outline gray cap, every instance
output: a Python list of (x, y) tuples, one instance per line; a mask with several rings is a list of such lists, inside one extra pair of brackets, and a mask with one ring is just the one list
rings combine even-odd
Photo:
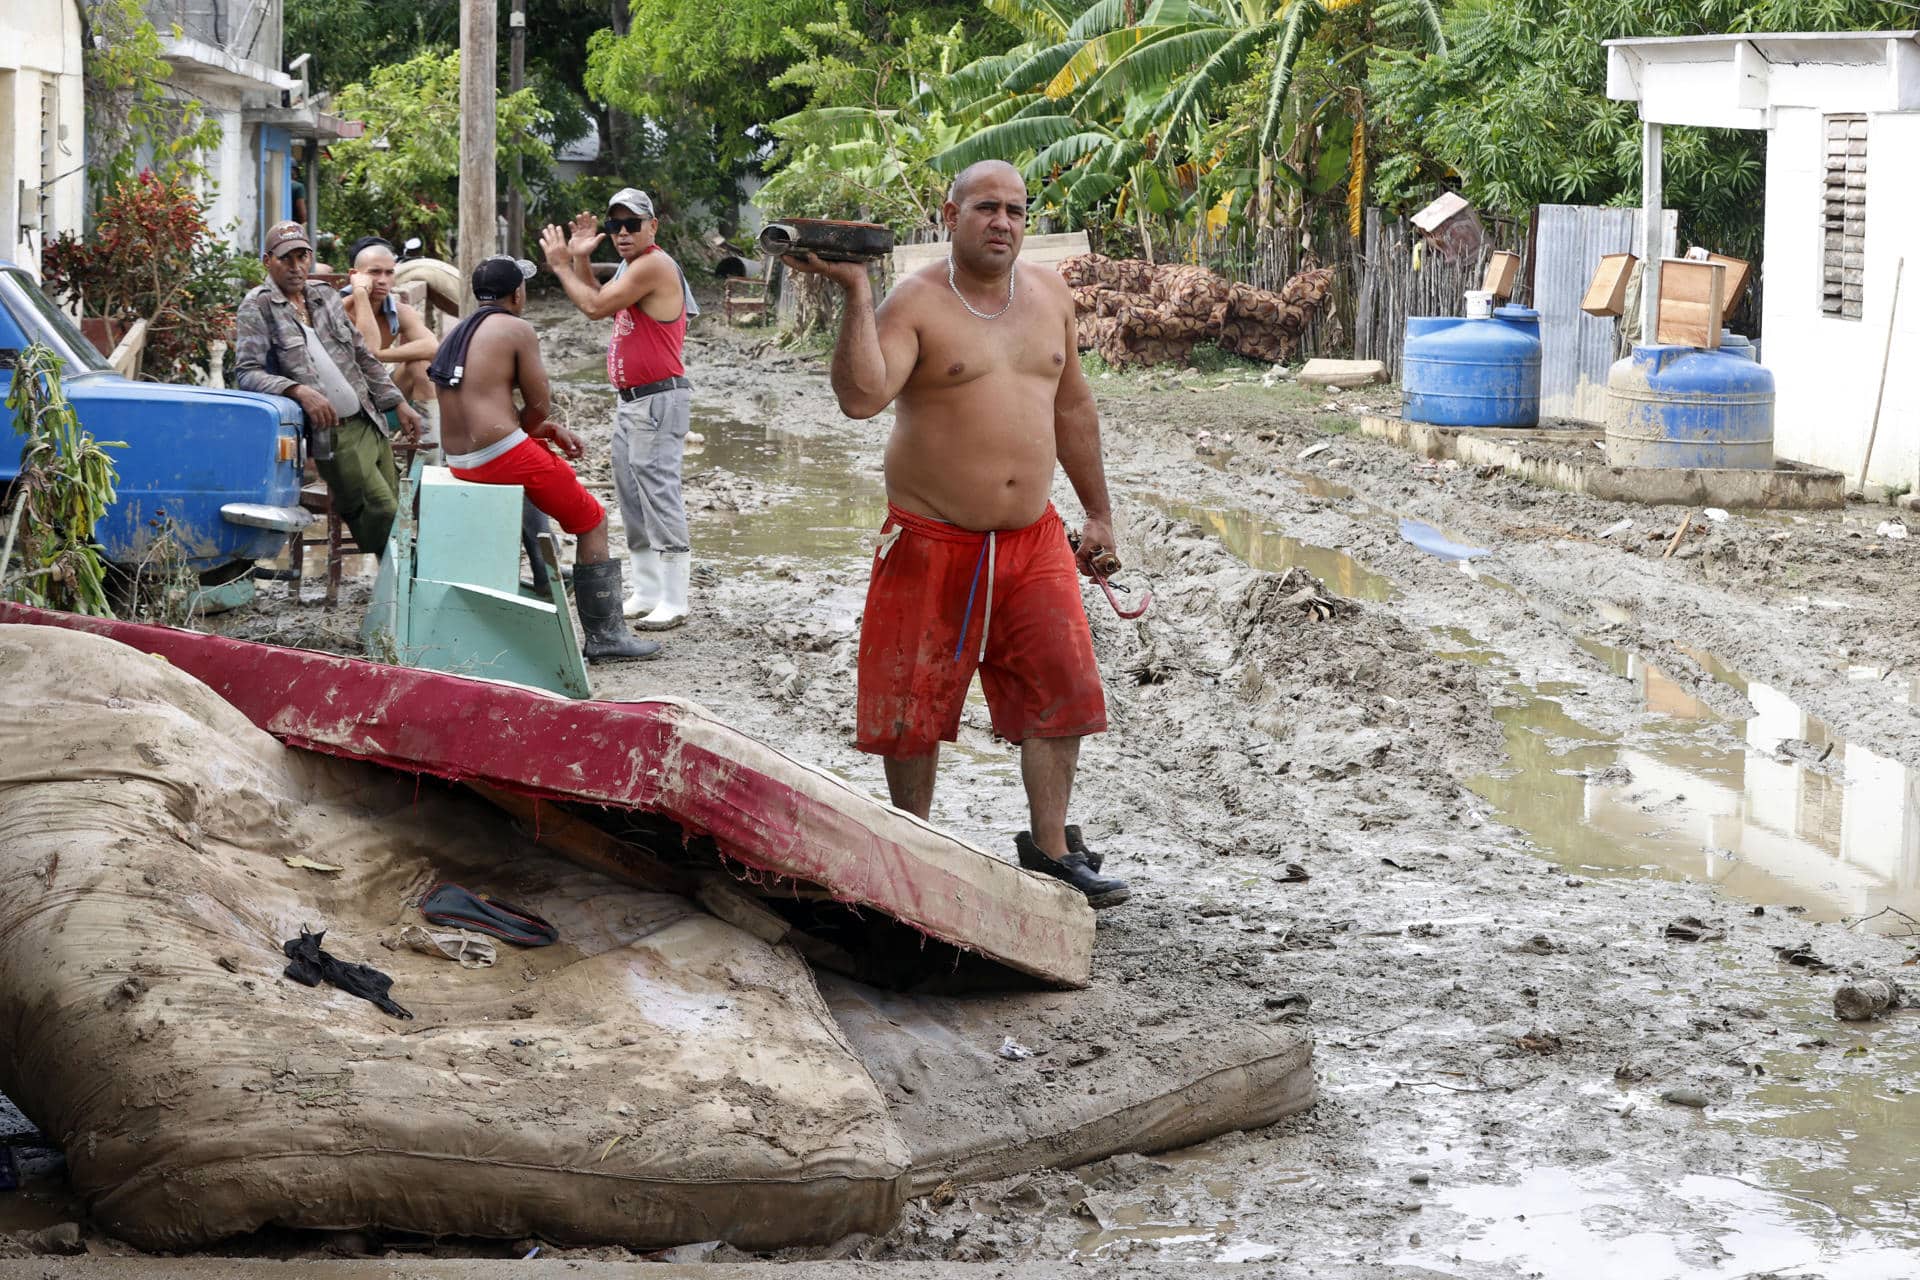
[(616, 193), (608, 202), (609, 211), (616, 207), (626, 207), (641, 217), (652, 219), (657, 216), (651, 198), (644, 192), (636, 188), (625, 188)]

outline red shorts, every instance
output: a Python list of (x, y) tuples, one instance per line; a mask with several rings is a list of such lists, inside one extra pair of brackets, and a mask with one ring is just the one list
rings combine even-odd
[(1030, 527), (993, 534), (989, 564), (989, 536), (890, 507), (875, 558), (861, 628), (858, 668), (856, 746), (863, 751), (893, 757), (921, 756), (956, 738), (964, 701), (976, 668), (980, 674), (995, 734), (1016, 744), (1032, 737), (1077, 737), (1103, 731), (1107, 725), (1103, 693), (1074, 559), (1061, 519), (1052, 507)]
[(542, 441), (529, 437), (506, 453), (472, 469), (451, 468), (454, 477), (474, 483), (521, 485), (532, 504), (557, 522), (566, 533), (578, 535), (597, 527), (605, 517), (603, 505), (582, 486), (569, 463)]

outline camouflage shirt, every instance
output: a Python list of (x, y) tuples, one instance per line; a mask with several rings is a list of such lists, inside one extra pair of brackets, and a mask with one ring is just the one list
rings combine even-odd
[[(291, 302), (271, 283), (250, 290), (239, 306), (236, 319), (236, 382), (241, 389), (283, 395), (295, 384), (321, 389), (321, 381), (303, 335), (301, 318)], [(384, 411), (396, 407), (403, 399), (384, 365), (369, 349), (345, 310), (336, 288), (310, 280), (305, 288), (310, 322), (324, 349), (359, 396), (363, 410), (378, 429), (386, 429)]]

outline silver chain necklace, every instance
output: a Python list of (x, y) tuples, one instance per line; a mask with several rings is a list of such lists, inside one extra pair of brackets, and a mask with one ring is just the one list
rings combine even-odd
[(1005, 314), (1010, 308), (1014, 299), (1017, 270), (1017, 262), (1010, 267), (1007, 300), (1001, 309), (993, 313), (985, 313), (975, 308), (958, 288), (955, 275), (955, 262), (950, 254), (948, 261), (948, 277), (950, 288), (969, 313), (978, 318), (985, 320), (994, 320)]

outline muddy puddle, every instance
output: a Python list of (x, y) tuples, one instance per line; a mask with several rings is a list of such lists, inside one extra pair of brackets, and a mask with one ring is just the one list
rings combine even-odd
[(700, 555), (744, 568), (763, 561), (809, 561), (826, 564), (857, 558), (871, 545), (887, 513), (881, 473), (854, 461), (852, 451), (832, 440), (786, 433), (767, 427), (696, 415), (691, 429), (703, 438), (699, 445), (689, 445), (682, 465), (687, 489), (725, 492), (729, 477), (738, 477), (767, 492), (765, 504), (749, 511), (704, 510), (694, 513)]
[(1347, 553), (1285, 536), (1270, 528), (1254, 512), (1149, 499), (1155, 507), (1171, 517), (1193, 523), (1215, 536), (1234, 556), (1263, 571), (1282, 572), (1297, 565), (1320, 578), (1334, 591), (1349, 598), (1380, 602), (1394, 599), (1399, 593), (1389, 579), (1370, 570)]
[[(1629, 728), (1599, 728), (1581, 706), (1595, 691), (1591, 680), (1520, 679), (1538, 664), (1465, 626), (1429, 627), (1434, 652), (1511, 673), (1495, 700), (1508, 758), (1504, 767), (1466, 782), (1499, 819), (1526, 835), (1539, 855), (1581, 876), (1649, 876), (1707, 881), (1726, 895), (1715, 916), (1729, 922), (1753, 907), (1904, 935), (1920, 920), (1920, 773), (1847, 741), (1776, 688), (1744, 676), (1706, 653), (1687, 653), (1702, 671), (1753, 710), (1745, 719), (1717, 711), (1701, 694), (1638, 654), (1583, 636), (1577, 619), (1558, 618), (1578, 646), (1632, 686), (1640, 714)], [(1412, 1245), (1391, 1261), (1458, 1276), (1537, 1272), (1571, 1256), (1591, 1261), (1579, 1274), (1742, 1277), (1843, 1264), (1842, 1274), (1867, 1280), (1920, 1275), (1920, 1235), (1907, 1190), (1920, 1181), (1920, 1052), (1900, 1023), (1837, 1028), (1826, 1003), (1831, 986), (1783, 963), (1748, 970), (1729, 957), (1718, 998), (1737, 995), (1777, 1033), (1753, 1046), (1757, 1080), (1736, 1105), (1702, 1115), (1697, 1123), (1783, 1139), (1792, 1151), (1734, 1177), (1692, 1176), (1671, 1187), (1649, 1188), (1630, 1164), (1520, 1169), (1498, 1183), (1439, 1186), (1426, 1202), (1429, 1246)], [(1257, 568), (1277, 570), (1301, 563), (1344, 594), (1381, 602), (1399, 594), (1392, 583), (1336, 549), (1299, 543), (1247, 512), (1169, 504), (1166, 510), (1213, 532), (1227, 549)], [(1891, 701), (1920, 702), (1920, 679), (1883, 669), (1856, 667), (1848, 678), (1883, 683)], [(1205, 1246), (1161, 1244), (1161, 1248), (1231, 1247), (1231, 1235), (1217, 1227)], [(1604, 609), (1593, 626), (1630, 621)], [(1701, 1250), (1699, 1224), (1711, 1224), (1712, 1246)]]
[[(1903, 933), (1920, 913), (1920, 779), (1914, 771), (1841, 738), (1774, 688), (1731, 671), (1706, 655), (1691, 655), (1716, 679), (1743, 696), (1756, 713), (1744, 721), (1724, 717), (1656, 666), (1633, 654), (1590, 641), (1585, 646), (1634, 684), (1648, 720), (1628, 735), (1591, 729), (1576, 713), (1585, 687), (1574, 683), (1508, 683), (1509, 704), (1494, 711), (1505, 733), (1509, 767), (1468, 783), (1508, 822), (1569, 869), (1601, 874), (1653, 872), (1705, 880), (1746, 903), (1803, 908), (1811, 920), (1859, 919), (1892, 908), (1863, 927)], [(1507, 660), (1499, 650), (1476, 645), (1451, 649), (1451, 655), (1483, 663)]]

